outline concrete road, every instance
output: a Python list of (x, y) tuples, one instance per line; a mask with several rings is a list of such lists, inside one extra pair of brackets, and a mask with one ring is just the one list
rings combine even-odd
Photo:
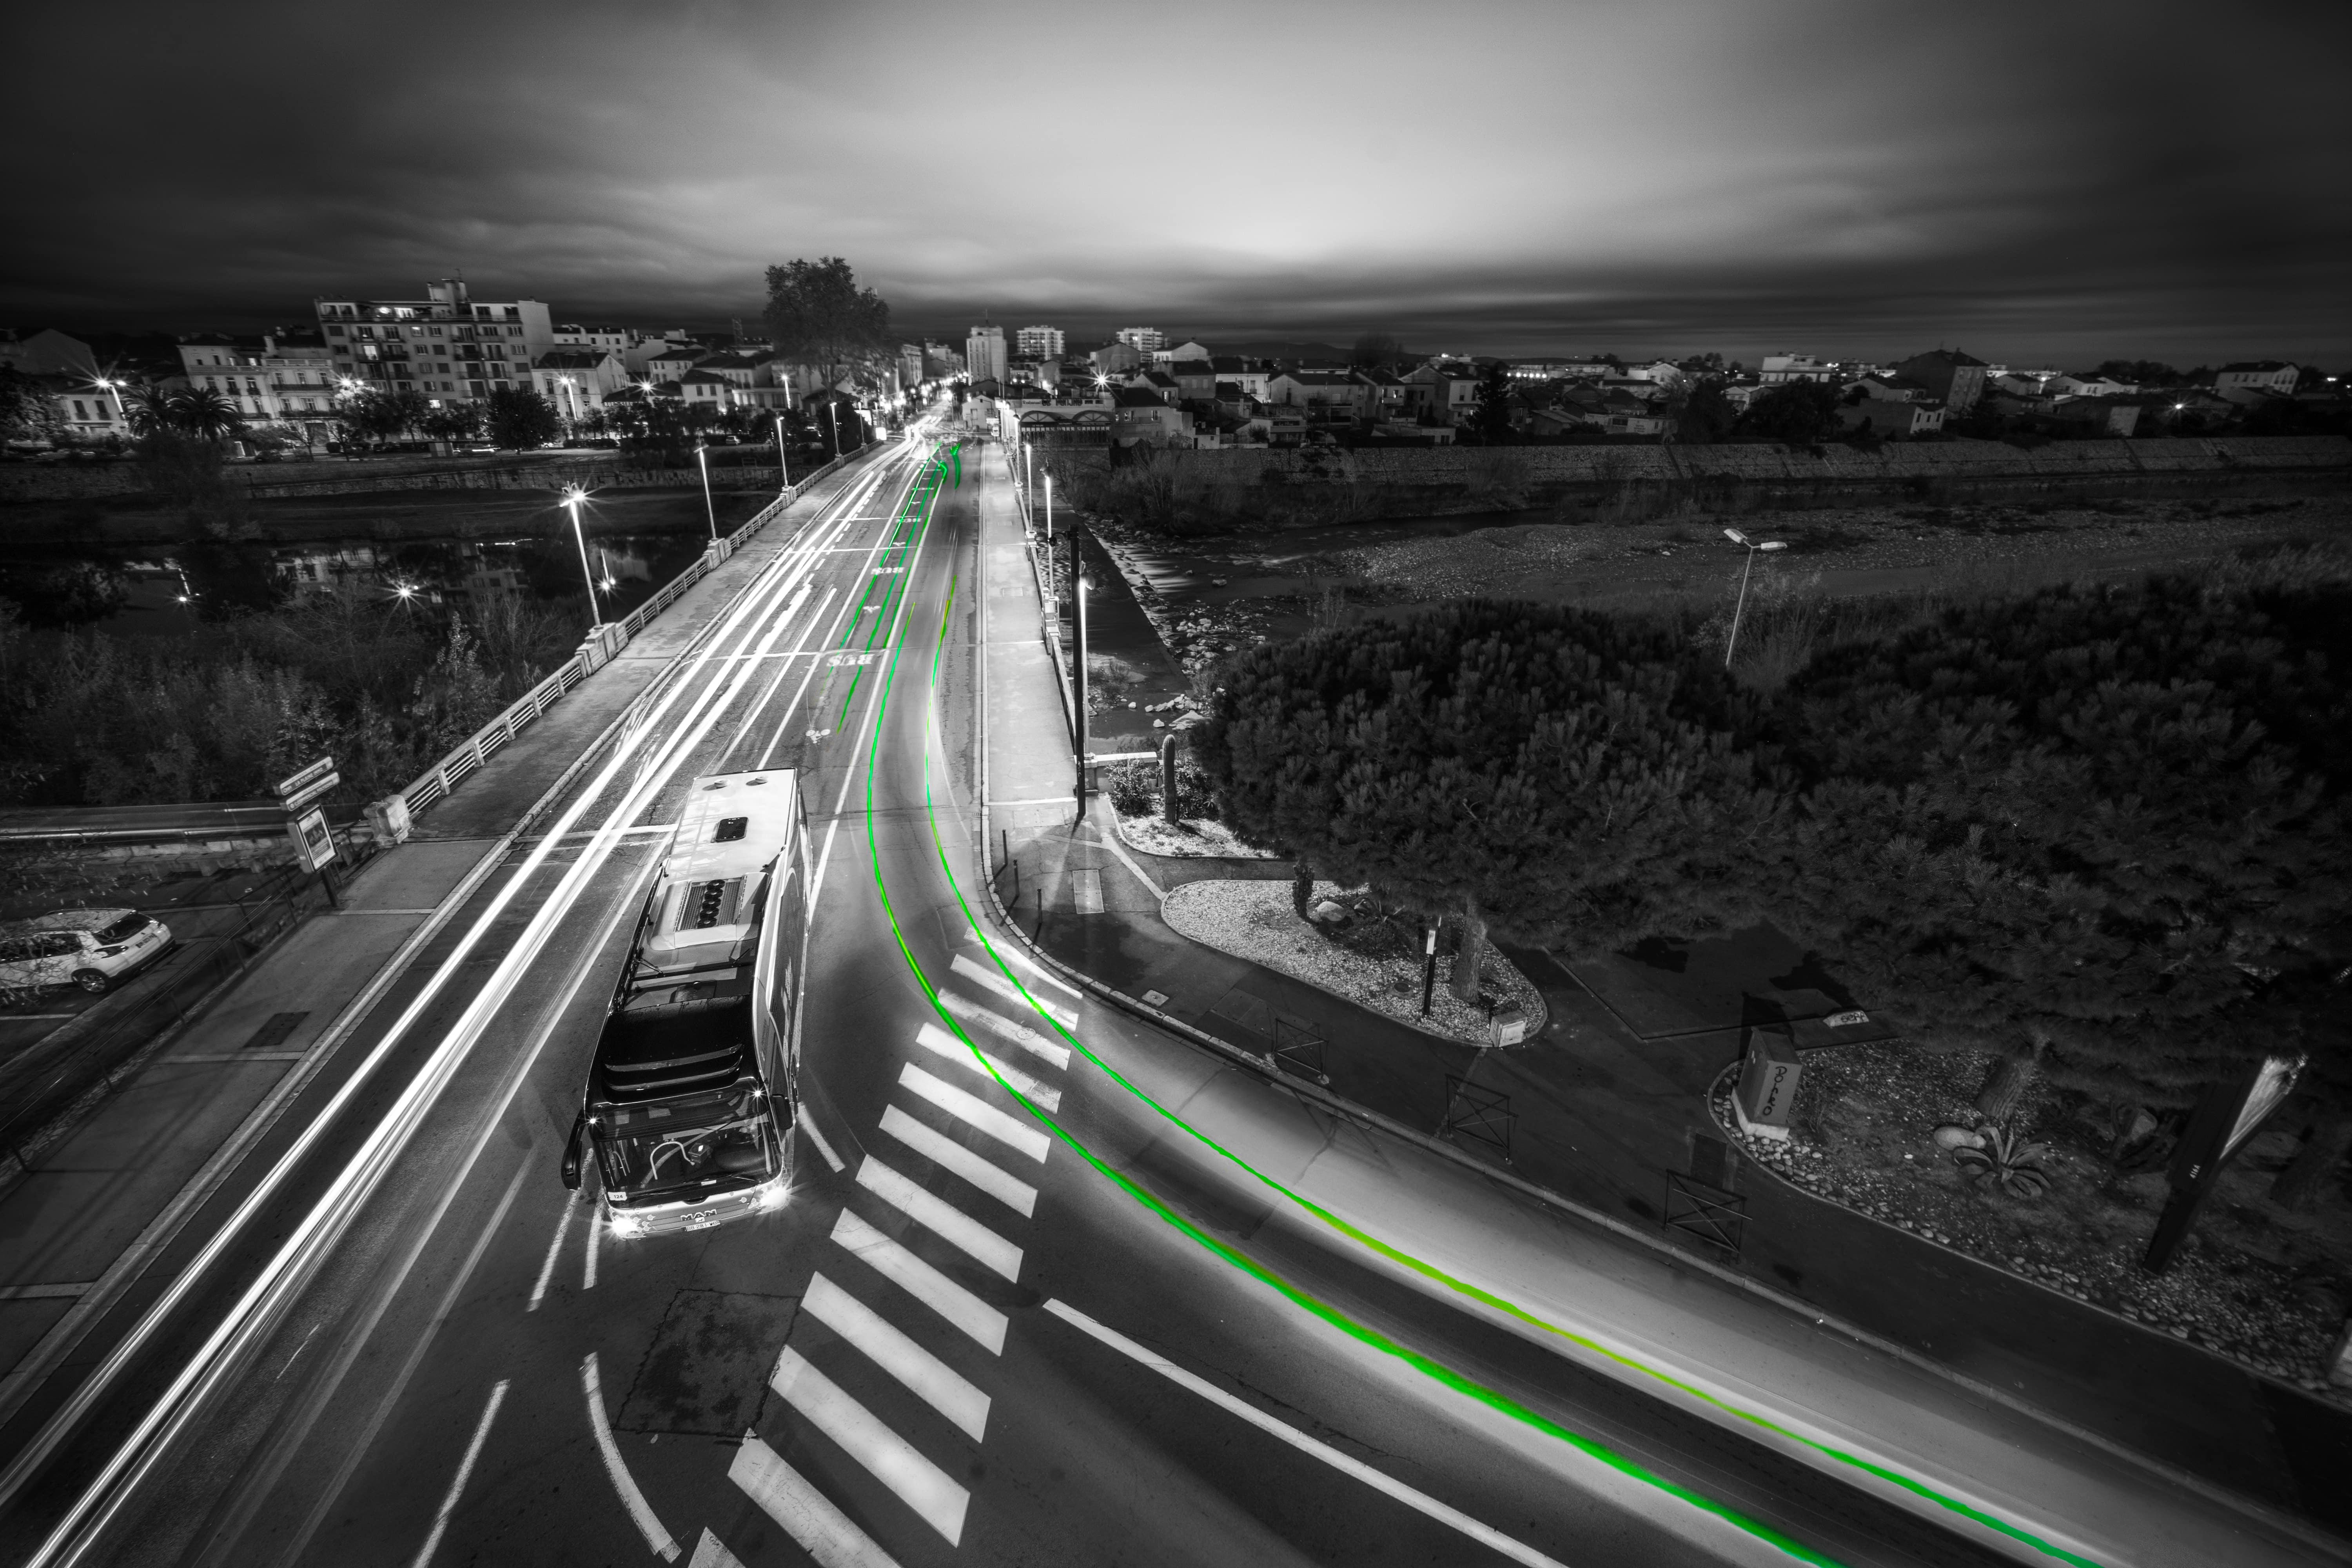
[[(972, 521), (970, 489), (942, 489), (917, 445), (802, 537), (672, 679), (660, 707), (403, 979), (411, 1002), (346, 1076), (296, 1109), (179, 1258), (180, 1295), (147, 1298), (136, 1352), (44, 1395), (49, 1439), (22, 1451), (0, 1542), (10, 1560), (147, 1563), (1970, 1563), (2037, 1558), (1946, 1530), (1432, 1295), (1223, 1168), (1177, 1118), (1244, 1119), (1298, 1169), (1336, 1134), (1275, 1088), (1236, 1076), (1043, 973), (979, 914), (971, 831)], [(797, 767), (819, 851), (794, 1197), (784, 1210), (692, 1236), (620, 1241), (557, 1182), (557, 1163), (633, 918), (688, 780), (702, 772)]]

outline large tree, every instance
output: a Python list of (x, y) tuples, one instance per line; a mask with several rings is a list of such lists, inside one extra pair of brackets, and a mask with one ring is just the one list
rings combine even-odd
[(800, 259), (767, 269), (768, 299), (763, 317), (777, 353), (818, 370), (827, 387), (836, 385), (846, 369), (862, 356), (885, 352), (894, 345), (887, 304), (871, 289), (859, 289), (852, 266), (840, 257), (826, 257), (814, 262)]
[(494, 446), (519, 450), (537, 447), (555, 438), (562, 431), (562, 419), (554, 405), (543, 395), (528, 388), (493, 389), (487, 402), (486, 416), (488, 435)]
[(1685, 445), (1713, 444), (1731, 435), (1738, 421), (1738, 412), (1725, 395), (1722, 378), (1708, 374), (1698, 379), (1683, 400), (1677, 416), (1677, 438)]
[(372, 388), (349, 395), (338, 404), (338, 411), (347, 431), (360, 440), (378, 443), (416, 432), (432, 411), (432, 404), (420, 393), (388, 391)]
[(1739, 425), (1740, 433), (1791, 445), (1817, 444), (1836, 433), (1838, 426), (1839, 392), (1826, 384), (1808, 380), (1790, 381), (1761, 391), (1751, 401)]
[(1503, 362), (1497, 361), (1486, 367), (1480, 379), (1473, 426), (1481, 443), (1491, 446), (1505, 445), (1513, 439), (1509, 403), (1511, 390), (1507, 370)]

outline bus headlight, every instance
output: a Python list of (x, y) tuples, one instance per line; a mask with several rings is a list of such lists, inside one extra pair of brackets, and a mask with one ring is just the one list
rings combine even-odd
[(645, 1222), (640, 1216), (624, 1212), (613, 1212), (608, 1215), (607, 1226), (612, 1234), (619, 1237), (633, 1237), (642, 1235), (645, 1229)]
[(787, 1182), (780, 1180), (763, 1189), (759, 1199), (759, 1209), (763, 1212), (774, 1211), (786, 1205), (790, 1194), (790, 1187)]

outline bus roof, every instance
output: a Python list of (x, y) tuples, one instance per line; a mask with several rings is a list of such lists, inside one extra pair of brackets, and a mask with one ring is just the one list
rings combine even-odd
[(756, 873), (788, 846), (800, 812), (795, 770), (779, 770), (699, 776), (692, 782), (662, 877), (669, 882), (703, 882), (744, 877)]

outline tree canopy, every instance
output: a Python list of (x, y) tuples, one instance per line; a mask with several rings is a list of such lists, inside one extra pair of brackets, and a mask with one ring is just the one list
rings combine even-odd
[(1813, 445), (1838, 432), (1839, 391), (1824, 383), (1798, 379), (1765, 389), (1754, 395), (1738, 426), (1743, 434), (1793, 445)]
[(870, 288), (860, 289), (850, 264), (840, 257), (826, 257), (814, 262), (800, 259), (767, 269), (768, 299), (763, 316), (777, 353), (820, 370), (827, 387), (837, 384), (845, 369), (857, 358), (887, 349), (892, 342), (888, 305)]
[(491, 441), (499, 447), (519, 449), (537, 447), (562, 434), (562, 419), (554, 405), (541, 394), (528, 388), (493, 389), (487, 402), (486, 421)]

